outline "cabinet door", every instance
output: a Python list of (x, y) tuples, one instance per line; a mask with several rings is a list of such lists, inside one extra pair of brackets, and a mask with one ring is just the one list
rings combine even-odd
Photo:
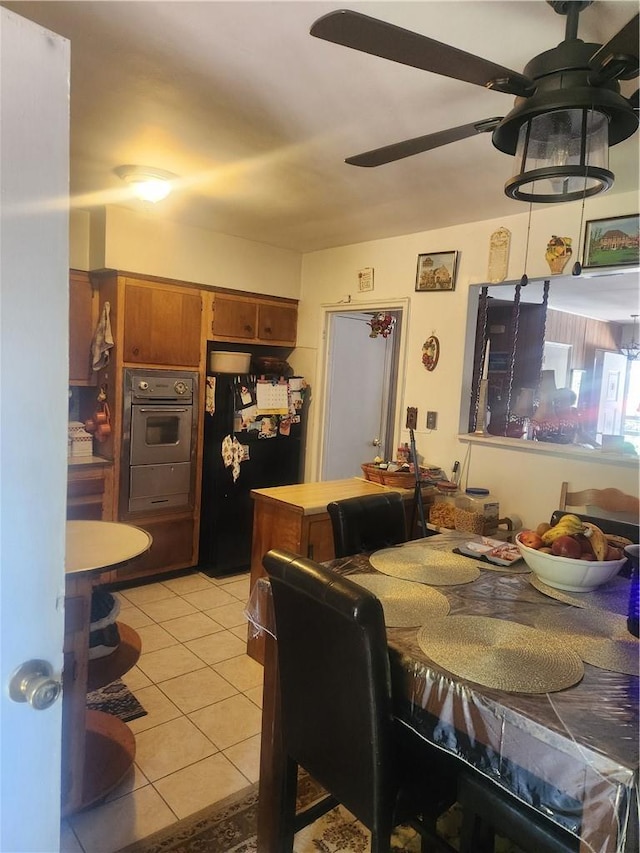
[(97, 292), (92, 286), (88, 273), (80, 271), (71, 270), (69, 281), (69, 383), (75, 385), (96, 385), (95, 373), (91, 368), (91, 358), (90, 354), (91, 344), (97, 320)]
[(253, 340), (257, 337), (256, 320), (256, 305), (255, 300), (239, 297), (229, 296), (225, 294), (215, 294), (213, 301), (213, 310), (212, 333), (214, 338), (226, 340), (238, 339), (243, 340)]
[(192, 516), (184, 518), (161, 519), (139, 522), (140, 526), (152, 536), (153, 541), (150, 549), (122, 568), (116, 570), (115, 579), (119, 580), (143, 577), (193, 566), (198, 562), (194, 546), (194, 533), (196, 521)]
[(125, 363), (140, 363), (173, 366), (199, 367), (201, 355), (201, 320), (202, 300), (200, 292), (185, 288), (173, 288), (152, 284), (140, 284), (127, 280), (125, 295), (123, 358)]
[(297, 328), (297, 306), (272, 303), (258, 303), (258, 337), (263, 341), (281, 344), (295, 345)]

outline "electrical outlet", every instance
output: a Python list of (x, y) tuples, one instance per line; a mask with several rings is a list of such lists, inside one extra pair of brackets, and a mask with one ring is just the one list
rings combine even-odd
[(437, 412), (433, 411), (428, 411), (426, 419), (426, 428), (432, 430), (437, 429)]

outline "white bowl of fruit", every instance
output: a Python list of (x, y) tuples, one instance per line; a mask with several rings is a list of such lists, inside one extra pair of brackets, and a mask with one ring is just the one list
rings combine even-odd
[(576, 592), (587, 592), (592, 591), (613, 578), (625, 564), (626, 558), (622, 550), (614, 546), (600, 528), (588, 522), (584, 522), (574, 515), (565, 515), (553, 526), (543, 523), (534, 530), (522, 530), (516, 537), (516, 542), (521, 554), (531, 571), (538, 576), (543, 583), (558, 589)]

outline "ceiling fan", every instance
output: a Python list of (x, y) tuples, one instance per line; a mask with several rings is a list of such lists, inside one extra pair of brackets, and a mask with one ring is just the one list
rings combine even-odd
[(337, 10), (321, 17), (311, 26), (310, 35), (396, 62), (516, 96), (515, 105), (505, 117), (493, 117), (396, 143), (345, 159), (349, 165), (372, 167), (389, 163), (482, 133), (491, 132), (493, 145), (504, 153), (516, 155), (516, 174), (505, 184), (505, 193), (515, 199), (545, 203), (577, 200), (608, 189), (615, 177), (608, 167), (608, 148), (630, 137), (638, 127), (638, 90), (628, 99), (620, 93), (619, 80), (631, 80), (639, 74), (638, 14), (604, 45), (587, 43), (577, 38), (579, 13), (594, 0), (546, 0), (556, 13), (567, 16), (565, 38), (559, 45), (532, 58), (521, 73), (411, 31), (350, 10)]

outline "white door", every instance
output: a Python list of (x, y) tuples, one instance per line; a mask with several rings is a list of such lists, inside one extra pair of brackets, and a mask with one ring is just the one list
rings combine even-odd
[(2, 84), (0, 131), (0, 461), (2, 476), (0, 495), (0, 610), (2, 751), (0, 769), (0, 851), (48, 853), (59, 850), (61, 740), (61, 701), (42, 711), (9, 700), (9, 679), (17, 667), (32, 658), (50, 661), (58, 678), (62, 667), (66, 480), (66, 444), (68, 407), (68, 211), (69, 111), (69, 42), (0, 7), (0, 77)]
[(601, 381), (599, 395), (597, 430), (597, 437), (600, 441), (603, 435), (623, 436), (624, 396), (627, 365), (627, 359), (623, 354), (605, 351), (598, 351), (596, 355), (597, 362), (602, 358)]
[(321, 480), (340, 479), (362, 475), (361, 464), (372, 461), (377, 454), (386, 459), (395, 458), (395, 448), (385, 446), (387, 433), (395, 402), (394, 385), (391, 381), (394, 364), (394, 351), (399, 330), (395, 328), (390, 337), (370, 337), (371, 328), (367, 323), (373, 313), (351, 312), (330, 314), (328, 359), (322, 471)]

